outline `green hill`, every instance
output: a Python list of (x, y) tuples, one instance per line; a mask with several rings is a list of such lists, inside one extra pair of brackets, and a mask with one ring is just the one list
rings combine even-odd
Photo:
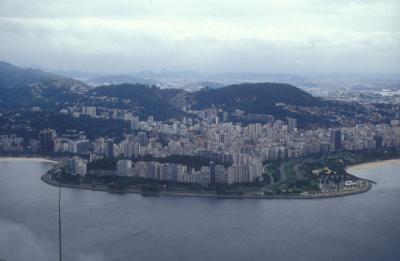
[(0, 106), (6, 108), (16, 108), (37, 106), (53, 108), (57, 105), (68, 102), (79, 101), (81, 98), (81, 93), (88, 88), (85, 84), (76, 80), (59, 76), (41, 71), (41, 70), (21, 68), (5, 62), (0, 62)]
[(177, 89), (161, 89), (154, 86), (150, 86), (139, 84), (121, 84), (119, 85), (115, 85), (101, 86), (90, 91), (87, 95), (113, 97), (126, 100), (127, 102), (119, 105), (127, 108), (137, 110), (140, 116), (145, 117), (152, 115), (156, 119), (163, 120), (171, 118), (178, 118), (185, 114), (179, 108), (174, 102), (174, 98), (185, 92)]
[(11, 88), (17, 88), (51, 79), (54, 75), (39, 70), (33, 69), (29, 69), (21, 68), (5, 62), (0, 61), (0, 89)]
[[(237, 109), (244, 111), (244, 115), (232, 114), (231, 120), (246, 123), (260, 120), (260, 115), (270, 114), (278, 118), (290, 117), (300, 119), (302, 124), (320, 123), (325, 120), (319, 115), (312, 114), (307, 110), (293, 110), (281, 105), (289, 105), (309, 107), (322, 107), (326, 110), (333, 110), (341, 112), (343, 106), (338, 104), (315, 97), (304, 91), (292, 85), (279, 83), (247, 83), (231, 85), (219, 88), (207, 88), (194, 92), (189, 92), (178, 89), (163, 89), (153, 86), (141, 84), (123, 84), (99, 86), (93, 89), (79, 81), (32, 69), (25, 69), (0, 61), (0, 108), (27, 108), (36, 106), (53, 111), (57, 111), (62, 108), (87, 105), (119, 109), (126, 109), (143, 119), (151, 115), (157, 120), (179, 119), (189, 115), (181, 108), (185, 106), (193, 109), (220, 108), (231, 113)], [(342, 114), (350, 114), (363, 109), (359, 108), (352, 109), (355, 105), (346, 105), (351, 107), (344, 109)], [(119, 99), (105, 99), (101, 97), (113, 97)]]
[(298, 88), (288, 84), (274, 83), (244, 83), (240, 84), (232, 85), (217, 89), (204, 89), (194, 94), (194, 103), (192, 108), (199, 109), (209, 108), (213, 106), (229, 111), (232, 111), (238, 109), (245, 111), (245, 113), (262, 114), (267, 113), (274, 114), (283, 110), (275, 104), (279, 103), (302, 106), (320, 106), (324, 104), (321, 99), (317, 98)]

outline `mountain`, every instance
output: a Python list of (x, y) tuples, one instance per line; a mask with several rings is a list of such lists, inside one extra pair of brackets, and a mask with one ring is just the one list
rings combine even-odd
[(298, 88), (288, 84), (272, 83), (245, 83), (241, 84), (236, 84), (216, 89), (206, 88), (194, 93), (194, 104), (191, 106), (196, 109), (202, 109), (209, 108), (213, 106), (229, 111), (233, 111), (237, 109), (243, 110), (246, 113), (259, 114), (263, 114), (267, 113), (272, 114), (275, 112), (281, 112), (282, 110), (281, 106), (276, 106), (277, 103), (281, 103), (293, 105), (314, 107), (312, 106), (322, 106), (323, 104), (322, 100), (313, 96), (306, 92)]
[(67, 71), (61, 70), (44, 70), (54, 74), (68, 78), (70, 78), (78, 80), (87, 80), (93, 78), (99, 77), (100, 76), (96, 73), (87, 72), (78, 70), (65, 70)]
[(49, 73), (36, 69), (29, 69), (21, 68), (5, 62), (0, 62), (0, 106), (7, 108), (15, 108), (39, 106), (51, 108), (62, 103), (77, 101), (81, 98), (81, 94), (88, 90), (88, 86), (79, 81)]
[(0, 61), (0, 88), (4, 89), (5, 88), (16, 88), (31, 84), (40, 82), (51, 79), (54, 75), (42, 71), (37, 69), (30, 69), (21, 68), (5, 62)]
[(205, 81), (201, 81), (203, 82), (197, 82), (197, 85), (203, 87), (201, 88), (206, 88), (217, 89), (223, 87), (225, 87), (225, 85), (221, 83), (217, 82)]
[[(140, 116), (144, 117), (152, 115), (157, 119), (163, 120), (171, 118), (179, 118), (186, 114), (181, 108), (185, 105), (193, 109), (205, 109), (213, 107), (220, 108), (226, 111), (232, 112), (238, 109), (243, 110), (247, 114), (271, 114), (279, 118), (290, 117), (301, 117), (303, 120), (308, 115), (292, 113), (278, 104), (284, 104), (308, 107), (320, 106), (324, 106), (323, 100), (315, 97), (300, 89), (289, 84), (267, 83), (245, 83), (241, 84), (231, 85), (215, 89), (211, 88), (204, 88), (200, 91), (190, 92), (178, 89), (161, 89), (157, 87), (138, 84), (125, 84), (100, 86), (88, 92), (88, 96), (99, 97), (111, 97), (118, 98), (120, 103), (117, 106), (136, 111)], [(309, 121), (317, 120), (309, 118)]]
[(171, 118), (179, 117), (185, 114), (180, 108), (185, 104), (181, 99), (185, 99), (185, 91), (177, 89), (163, 89), (153, 86), (152, 87), (141, 84), (122, 84), (118, 85), (107, 85), (98, 87), (88, 92), (88, 96), (95, 96), (99, 97), (104, 96), (117, 98), (126, 101), (117, 105), (135, 111), (142, 117), (146, 117), (151, 115), (160, 120), (165, 120)]
[(315, 85), (311, 79), (302, 76), (290, 74), (276, 73), (221, 73), (219, 74), (215, 74), (208, 77), (209, 80), (226, 83), (238, 83), (247, 82), (252, 83), (263, 82), (286, 83), (299, 87), (304, 88), (315, 87)]
[(129, 83), (132, 84), (139, 84), (152, 85), (156, 85), (158, 82), (155, 80), (147, 78), (136, 77), (128, 75), (111, 75), (107, 76), (104, 76), (93, 78), (86, 80), (87, 83), (97, 86), (99, 85), (114, 84), (112, 85)]
[(138, 72), (133, 75), (133, 76), (143, 78), (148, 78), (160, 80), (164, 79), (168, 79), (193, 80), (199, 80), (204, 78), (205, 77), (201, 74), (194, 71), (187, 70), (185, 71), (174, 71), (164, 70), (164, 68), (161, 72), (145, 71)]
[[(292, 85), (279, 83), (246, 83), (230, 85), (223, 87), (213, 82), (201, 82), (206, 87), (198, 91), (191, 92), (180, 89), (163, 89), (143, 84), (117, 84), (105, 85), (93, 88), (79, 81), (34, 69), (23, 69), (7, 63), (0, 62), (0, 108), (28, 108), (36, 106), (53, 111), (68, 107), (77, 107), (85, 105), (93, 105), (106, 108), (126, 109), (143, 118), (153, 115), (157, 120), (167, 120), (173, 118), (181, 118), (188, 115), (183, 107), (194, 109), (219, 108), (232, 113), (237, 109), (244, 111), (244, 115), (237, 114), (235, 121), (247, 122), (253, 119), (258, 119), (259, 115), (271, 114), (278, 118), (291, 117), (300, 119), (304, 122), (317, 122), (322, 120), (303, 108), (298, 109), (281, 105), (286, 105), (321, 108), (339, 110), (343, 107), (315, 97)], [(134, 77), (117, 76), (120, 81), (130, 80)], [(353, 112), (362, 108), (347, 110)], [(118, 99), (108, 99), (103, 97), (116, 98)]]

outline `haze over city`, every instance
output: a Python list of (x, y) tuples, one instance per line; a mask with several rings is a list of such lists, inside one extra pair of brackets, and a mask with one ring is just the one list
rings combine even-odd
[(400, 2), (396, 0), (335, 1), (315, 0), (290, 1), (286, 0), (268, 0), (240, 1), (234, 0), (212, 1), (186, 1), (180, 0), (162, 1), (158, 0), (134, 1), (121, 0), (111, 1), (42, 0), (34, 1), (12, 0), (0, 0), (0, 31), (2, 38), (0, 45), (0, 58), (21, 66), (30, 66), (56, 70), (79, 70), (93, 72), (128, 73), (146, 70), (158, 71), (189, 70), (208, 73), (234, 72), (283, 73), (343, 73), (400, 73)]

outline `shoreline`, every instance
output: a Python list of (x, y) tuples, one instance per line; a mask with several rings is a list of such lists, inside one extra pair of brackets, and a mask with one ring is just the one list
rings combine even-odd
[(398, 157), (397, 159), (393, 159), (381, 160), (374, 161), (362, 163), (357, 164), (349, 166), (345, 168), (346, 172), (347, 172), (353, 175), (351, 172), (354, 171), (356, 171), (368, 169), (382, 166), (383, 165), (394, 163), (396, 164), (400, 164), (400, 160)]
[(41, 157), (39, 156), (29, 157), (25, 156), (19, 157), (2, 157), (1, 155), (0, 160), (0, 161), (4, 162), (5, 161), (11, 161), (9, 160), (16, 161), (25, 161), (40, 162), (47, 163), (58, 164), (59, 163), (58, 159)]
[(154, 193), (149, 194), (145, 193), (139, 189), (126, 189), (122, 191), (117, 191), (111, 190), (106, 187), (102, 187), (98, 186), (94, 187), (90, 185), (82, 184), (75, 185), (62, 183), (60, 184), (56, 181), (51, 179), (48, 173), (46, 173), (41, 176), (41, 180), (47, 184), (53, 186), (58, 187), (58, 186), (75, 189), (80, 189), (94, 191), (100, 191), (107, 192), (113, 194), (123, 194), (128, 193), (135, 194), (139, 194), (143, 196), (160, 196), (183, 197), (194, 197), (205, 198), (228, 199), (323, 199), (336, 198), (360, 194), (369, 191), (372, 187), (372, 183), (366, 180), (363, 181), (367, 184), (361, 189), (356, 191), (345, 192), (332, 194), (309, 194), (297, 195), (293, 194), (289, 195), (223, 195), (200, 193), (183, 192), (161, 191), (158, 193)]
[[(103, 192), (122, 194), (127, 193), (140, 194), (144, 196), (162, 196), (185, 197), (199, 197), (206, 198), (229, 199), (323, 199), (343, 197), (364, 193), (369, 191), (373, 186), (374, 181), (356, 176), (366, 184), (363, 187), (356, 191), (344, 191), (336, 193), (322, 193), (310, 194), (266, 195), (248, 194), (250, 195), (220, 195), (209, 193), (176, 192), (170, 191), (160, 191), (159, 193), (149, 194), (144, 193), (140, 188), (131, 188), (120, 191), (114, 191), (105, 186), (82, 184), (69, 184), (63, 183), (59, 184), (59, 182), (51, 179), (50, 176), (50, 172), (56, 170), (60, 163), (60, 158), (43, 157), (37, 156), (29, 157), (25, 156), (19, 157), (0, 157), (0, 161), (5, 161), (9, 160), (18, 161), (29, 161), (50, 163), (55, 164), (48, 171), (41, 176), (42, 181), (49, 185), (58, 187), (59, 186), (68, 188), (89, 190), (94, 191), (105, 191)], [(400, 162), (400, 159), (390, 159), (386, 160), (381, 160), (366, 162), (348, 166), (344, 169), (350, 174), (353, 175), (351, 172), (355, 170), (360, 170), (378, 166), (383, 164)]]

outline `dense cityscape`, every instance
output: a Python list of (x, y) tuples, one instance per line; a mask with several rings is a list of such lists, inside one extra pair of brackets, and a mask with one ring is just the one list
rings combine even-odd
[[(117, 84), (91, 85), (81, 81), (35, 70), (22, 68), (3, 62), (0, 66), (4, 72), (13, 72), (14, 78), (3, 78), (7, 87), (0, 89), (6, 98), (0, 98), (0, 152), (4, 155), (16, 155), (45, 156), (56, 160), (60, 163), (42, 179), (54, 185), (60, 184), (88, 189), (100, 189), (109, 191), (130, 192), (179, 193), (183, 195), (232, 196), (260, 197), (282, 195), (306, 197), (336, 196), (364, 192), (372, 186), (368, 181), (349, 175), (345, 169), (351, 165), (380, 158), (397, 158), (400, 145), (400, 106), (398, 102), (397, 85), (388, 83), (384, 86), (392, 90), (379, 95), (380, 85), (367, 87), (360, 95), (358, 87), (338, 88), (327, 96), (322, 87), (300, 89), (290, 84), (253, 82), (193, 90), (172, 89), (140, 84)], [(358, 98), (346, 100), (341, 95)]]
[[(60, 113), (69, 113), (74, 117), (111, 118), (127, 122), (131, 129), (119, 140), (106, 137), (99, 137), (93, 140), (87, 138), (84, 134), (70, 129), (71, 134), (57, 134), (54, 129), (42, 129), (36, 138), (24, 143), (24, 138), (12, 134), (0, 136), (0, 151), (5, 152), (10, 151), (21, 152), (26, 151), (77, 155), (68, 160), (67, 168), (70, 175), (77, 175), (83, 178), (87, 175), (108, 175), (132, 177), (181, 183), (197, 184), (206, 187), (215, 184), (237, 184), (262, 182), (266, 174), (273, 183), (273, 178), (267, 169), (269, 162), (293, 159), (315, 155), (327, 155), (334, 152), (375, 150), (381, 148), (395, 148), (400, 146), (400, 120), (392, 119), (389, 124), (359, 124), (349, 127), (304, 129), (298, 128), (298, 119), (275, 120), (272, 115), (267, 115), (268, 123), (256, 123), (245, 125), (229, 122), (229, 112), (214, 108), (187, 112), (197, 117), (166, 122), (156, 121), (151, 115), (145, 121), (125, 110), (113, 110), (108, 114), (104, 113), (100, 114), (97, 107), (83, 107), (79, 110), (60, 109)], [(177, 155), (207, 159), (210, 165), (197, 168), (180, 163), (161, 163), (156, 160)], [(116, 161), (116, 169), (107, 171), (94, 169), (88, 171), (87, 164), (103, 159)], [(140, 161), (148, 156), (155, 160)], [(33, 107), (31, 111), (40, 111), (40, 107)]]

